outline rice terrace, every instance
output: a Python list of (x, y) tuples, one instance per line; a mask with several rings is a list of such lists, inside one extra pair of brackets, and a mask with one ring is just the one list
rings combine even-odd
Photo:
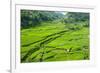
[(58, 11), (50, 11), (32, 10), (26, 10), (22, 9), (20, 13), (21, 19), (21, 26), (20, 30), (21, 36), (20, 54), (21, 58), (21, 63), (41, 62), (47, 62), (62, 61), (66, 61), (83, 60), (89, 60), (90, 57), (89, 52), (90, 54), (89, 39), (89, 13), (80, 12), (76, 12)]

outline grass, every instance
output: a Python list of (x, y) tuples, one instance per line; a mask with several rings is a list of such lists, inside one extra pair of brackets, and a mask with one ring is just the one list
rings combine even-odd
[[(22, 63), (35, 62), (46, 62), (57, 61), (78, 60), (88, 60), (89, 58), (89, 28), (87, 27), (82, 27), (81, 25), (80, 29), (76, 30), (70, 29), (66, 27), (68, 27), (68, 23), (67, 26), (64, 24), (60, 22), (44, 22), (39, 26), (26, 29), (22, 29), (21, 32), (21, 61)], [(83, 24), (83, 22), (81, 23), (80, 21), (80, 24)]]

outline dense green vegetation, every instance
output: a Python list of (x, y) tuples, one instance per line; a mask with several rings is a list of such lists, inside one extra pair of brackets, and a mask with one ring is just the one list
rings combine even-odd
[(89, 58), (89, 13), (70, 12), (65, 12), (47, 11), (43, 11), (25, 10), (21, 10), (21, 61), (22, 63), (35, 62), (47, 62), (56, 61), (79, 60), (88, 60)]
[(39, 25), (41, 22), (46, 21), (51, 21), (59, 18), (62, 17), (62, 14), (54, 12), (44, 11), (46, 12), (42, 11), (37, 11), (33, 10), (35, 11), (31, 10), (21, 10), (21, 28), (27, 28)]

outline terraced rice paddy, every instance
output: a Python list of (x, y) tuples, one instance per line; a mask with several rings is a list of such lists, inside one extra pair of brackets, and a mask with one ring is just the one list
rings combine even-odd
[[(81, 27), (80, 29), (76, 30), (71, 29), (67, 28), (68, 27), (64, 24), (60, 22), (43, 22), (41, 25), (34, 27), (26, 29), (22, 29), (21, 32), (21, 61), (22, 63), (35, 62), (43, 62), (60, 61), (66, 61), (71, 60), (69, 61), (76, 60), (89, 60), (89, 28), (87, 27)], [(83, 22), (84, 23), (79, 23), (81, 24), (85, 23)]]

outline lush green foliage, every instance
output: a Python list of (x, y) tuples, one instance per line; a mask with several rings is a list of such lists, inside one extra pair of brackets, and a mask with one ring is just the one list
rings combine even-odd
[[(68, 17), (66, 18), (66, 15), (62, 15), (60, 12), (56, 12), (40, 11), (36, 11), (36, 13), (35, 15), (35, 11), (31, 11), (33, 16), (32, 17), (34, 20), (34, 22), (30, 23), (31, 20), (25, 20), (27, 19), (23, 17), (25, 16), (29, 18), (30, 18), (30, 14), (27, 14), (28, 12), (28, 10), (23, 10), (21, 13), (21, 19), (26, 21), (29, 23), (24, 23), (22, 20), (23, 25), (20, 26), (24, 29), (21, 30), (21, 61), (22, 63), (35, 62), (43, 62), (58, 61), (75, 60), (88, 60), (89, 58), (89, 26), (85, 26), (88, 24), (89, 20), (89, 14), (88, 17), (86, 17), (85, 17), (85, 13), (80, 13), (76, 15), (81, 16), (81, 14), (84, 18), (81, 18), (76, 24), (76, 20), (72, 23), (67, 22), (65, 23), (64, 21), (65, 17), (68, 22), (68, 20), (70, 21), (69, 17)], [(35, 20), (38, 16), (39, 17), (38, 21), (35, 21)], [(77, 19), (75, 15), (75, 18), (72, 13), (73, 18)], [(69, 15), (70, 14), (71, 16), (71, 13), (65, 13)], [(28, 28), (26, 29), (23, 28), (26, 27), (28, 26)], [(41, 15), (42, 16), (37, 15), (39, 14)], [(44, 14), (45, 15), (42, 15), (40, 14)], [(76, 12), (73, 13), (76, 14)], [(27, 13), (26, 14), (22, 14), (25, 13)], [(44, 18), (44, 19), (42, 18), (43, 16)], [(30, 13), (30, 10), (29, 11)], [(87, 16), (87, 13), (86, 15)], [(34, 25), (36, 26), (33, 26)]]
[(62, 20), (65, 24), (68, 23), (77, 24), (81, 22), (84, 22), (86, 24), (84, 26), (88, 27), (89, 25), (89, 13), (85, 13), (77, 12), (68, 12), (64, 17)]
[(89, 13), (85, 13), (77, 12), (69, 12), (67, 15), (69, 19), (73, 19), (73, 21), (84, 21), (89, 20)]
[(29, 28), (30, 27), (39, 25), (41, 22), (46, 21), (53, 21), (51, 20), (57, 19), (63, 16), (61, 13), (52, 11), (53, 12), (47, 11), (37, 11), (33, 10), (35, 11), (31, 10), (21, 10), (21, 28)]

